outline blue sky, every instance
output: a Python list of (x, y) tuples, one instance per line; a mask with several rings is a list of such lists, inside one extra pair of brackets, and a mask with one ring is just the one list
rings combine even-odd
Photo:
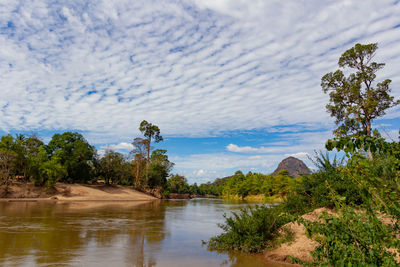
[[(158, 125), (165, 140), (154, 147), (167, 149), (171, 160), (176, 164), (173, 171), (187, 176), (190, 182), (206, 182), (215, 178), (232, 174), (235, 170), (271, 172), (285, 156), (294, 155), (308, 162), (306, 155), (323, 148), (334, 127), (333, 119), (324, 111), (328, 97), (321, 92), (320, 79), (325, 73), (336, 70), (339, 56), (356, 43), (378, 42), (379, 48), (374, 60), (386, 63), (386, 67), (379, 73), (377, 80), (392, 78), (392, 94), (400, 98), (400, 1), (294, 0), (282, 1), (272, 0), (112, 1), (5, 1), (0, 2), (0, 133), (38, 133), (46, 142), (54, 132), (79, 131), (101, 152), (107, 147), (124, 151), (129, 148), (133, 138), (139, 136), (138, 126), (143, 119)], [(400, 107), (388, 111), (386, 116), (375, 122), (375, 126), (386, 131), (393, 137), (398, 137)]]

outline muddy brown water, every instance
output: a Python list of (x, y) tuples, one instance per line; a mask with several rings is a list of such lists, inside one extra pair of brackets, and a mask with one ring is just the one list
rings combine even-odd
[(187, 266), (191, 267), (204, 266), (210, 267), (215, 266), (283, 266), (266, 262), (261, 255), (250, 255), (238, 253), (227, 254), (208, 251), (201, 241), (206, 240), (222, 231), (216, 224), (224, 222), (222, 215), (239, 209), (250, 204), (238, 202), (232, 202), (216, 199), (194, 199), (189, 200), (138, 202), (76, 202), (72, 203), (38, 202), (0, 202), (0, 266), (109, 266), (113, 267), (124, 266)]

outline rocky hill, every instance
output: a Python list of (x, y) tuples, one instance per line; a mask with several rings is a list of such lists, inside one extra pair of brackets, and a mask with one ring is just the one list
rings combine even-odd
[(273, 173), (273, 175), (276, 175), (279, 171), (283, 170), (287, 170), (292, 177), (296, 177), (300, 175), (306, 175), (311, 173), (309, 169), (304, 163), (304, 162), (294, 157), (288, 157), (280, 162), (277, 168)]

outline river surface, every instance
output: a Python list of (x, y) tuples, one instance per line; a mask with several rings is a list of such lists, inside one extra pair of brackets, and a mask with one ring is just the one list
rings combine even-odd
[(237, 202), (232, 202), (216, 199), (194, 199), (189, 200), (138, 202), (86, 202), (64, 203), (42, 202), (0, 202), (0, 266), (108, 266), (112, 267), (125, 266), (134, 266), (138, 267), (149, 266), (186, 266), (190, 267), (205, 266), (209, 267), (216, 266), (280, 266), (272, 263), (266, 263), (261, 255), (249, 255), (237, 253), (226, 254), (208, 251), (201, 241), (206, 240), (222, 231), (216, 224), (224, 222), (223, 215), (239, 209), (249, 204)]

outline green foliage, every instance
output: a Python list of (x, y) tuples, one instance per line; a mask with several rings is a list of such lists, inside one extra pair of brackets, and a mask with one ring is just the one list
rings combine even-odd
[(143, 133), (144, 136), (150, 140), (155, 139), (153, 140), (157, 143), (161, 141), (163, 141), (163, 137), (160, 135), (160, 131), (159, 127), (150, 123), (145, 120), (143, 120), (140, 124), (139, 130)]
[(51, 158), (46, 158), (46, 155), (41, 152), (45, 150), (40, 150), (38, 157), (41, 161), (39, 167), (39, 176), (34, 180), (36, 184), (40, 185), (44, 185), (48, 188), (52, 188), (55, 184), (57, 182), (62, 179), (67, 175), (67, 171), (65, 167), (61, 163), (61, 159), (58, 154), (59, 153), (54, 154)]
[(166, 172), (169, 173), (173, 167), (174, 165), (174, 163), (170, 162), (166, 153), (167, 153), (167, 150), (159, 149), (157, 149), (152, 152), (150, 160), (151, 160), (151, 164), (154, 166), (155, 165), (159, 165), (165, 168)]
[(119, 183), (123, 183), (127, 184), (132, 183), (131, 172), (131, 165), (127, 161), (126, 157), (120, 153), (116, 152), (112, 150), (106, 150), (105, 154), (100, 160), (99, 169), (99, 173), (104, 179), (106, 184), (112, 183), (115, 184)]
[(134, 139), (133, 144), (134, 148), (132, 152), (134, 156), (134, 158), (132, 162), (132, 170), (133, 174), (135, 177), (135, 188), (139, 188), (144, 185), (147, 181), (144, 181), (143, 170), (144, 170), (146, 165), (147, 165), (146, 154), (148, 140), (147, 139), (139, 138), (139, 137)]
[(341, 171), (344, 166), (344, 159), (338, 160), (335, 156), (331, 162), (328, 153), (324, 154), (320, 153), (315, 155), (313, 162), (317, 168), (317, 171), (310, 175), (307, 179), (303, 179), (296, 189), (297, 193), (310, 197), (311, 206), (315, 208), (322, 207), (333, 207), (334, 203), (330, 197), (330, 188), (332, 189), (345, 199), (345, 204), (358, 205), (362, 203), (359, 189), (355, 182), (346, 175), (344, 175)]
[(0, 142), (0, 150), (7, 154), (13, 154), (13, 160), (8, 163), (9, 175), (16, 177), (23, 178), (26, 180), (33, 177), (36, 174), (35, 169), (32, 169), (32, 162), (37, 155), (40, 147), (43, 146), (43, 142), (35, 136), (26, 137), (22, 134), (18, 134), (15, 138), (10, 135), (2, 136)]
[[(400, 201), (399, 171), (400, 167), (400, 142), (386, 142), (376, 130), (372, 130), (371, 121), (383, 115), (387, 109), (400, 103), (390, 96), (389, 79), (375, 84), (376, 72), (385, 65), (371, 61), (377, 48), (376, 44), (363, 45), (357, 44), (352, 48), (346, 51), (339, 60), (339, 66), (353, 68), (355, 72), (346, 77), (341, 70), (326, 74), (322, 79), (321, 85), (325, 93), (330, 92), (330, 102), (327, 106), (328, 111), (339, 126), (335, 131), (336, 138), (327, 142), (326, 146), (328, 150), (337, 149), (346, 153), (348, 161), (334, 159), (330, 160), (328, 154), (317, 154), (314, 162), (318, 170), (310, 175), (290, 180), (285, 173), (280, 173), (276, 176), (262, 179), (262, 185), (257, 191), (253, 186), (260, 183), (251, 174), (245, 175), (239, 173), (227, 178), (222, 185), (222, 194), (227, 195), (235, 194), (243, 196), (255, 192), (262, 192), (267, 195), (281, 194), (286, 197), (284, 203), (266, 212), (258, 210), (254, 211), (243, 211), (228, 218), (222, 228), (225, 232), (209, 241), (208, 245), (212, 249), (232, 250), (236, 249), (253, 252), (263, 250), (272, 239), (276, 238), (277, 229), (273, 227), (294, 219), (312, 209), (325, 206), (335, 208), (336, 215), (323, 214), (320, 221), (313, 222), (302, 219), (298, 221), (306, 226), (308, 235), (314, 237), (319, 244), (312, 254), (314, 261), (304, 265), (327, 266), (399, 266), (397, 257), (400, 253)], [(292, 214), (292, 217), (286, 216), (279, 217), (281, 211)]]
[(372, 59), (378, 47), (376, 43), (364, 45), (357, 44), (342, 54), (338, 63), (339, 67), (343, 68), (347, 67), (355, 70), (355, 73), (351, 73), (347, 78), (341, 70), (326, 74), (321, 81), (322, 89), (326, 94), (329, 90), (330, 102), (326, 107), (331, 116), (336, 118), (336, 123), (340, 126), (333, 132), (339, 137), (357, 135), (371, 136), (372, 132), (371, 125), (371, 121), (378, 117), (384, 115), (387, 109), (400, 103), (398, 100), (394, 102), (394, 98), (389, 94), (391, 90), (389, 87), (391, 80), (387, 79), (375, 85), (376, 72), (384, 67), (384, 63), (371, 62)]
[[(146, 152), (147, 156), (146, 167), (146, 183), (148, 184), (152, 184), (156, 181), (154, 181), (154, 176), (152, 177), (153, 181), (152, 182), (148, 181), (149, 179), (150, 158), (151, 142), (153, 138), (156, 143), (163, 141), (163, 137), (160, 135), (160, 131), (159, 127), (150, 123), (145, 120), (143, 120), (140, 124), (139, 129), (146, 138), (147, 138), (145, 143)], [(157, 170), (161, 169), (158, 167), (156, 167)], [(154, 174), (154, 169), (153, 171), (153, 176)]]
[(16, 153), (10, 150), (4, 149), (0, 149), (0, 185), (5, 184), (7, 186), (9, 182), (11, 177), (16, 171), (14, 167), (14, 164), (17, 157)]
[(313, 206), (312, 199), (310, 196), (303, 193), (292, 192), (285, 197), (284, 201), (281, 205), (283, 210), (288, 213), (294, 215), (302, 215), (312, 210)]
[(62, 134), (55, 134), (49, 143), (46, 147), (46, 151), (50, 157), (57, 153), (57, 155), (60, 159), (61, 163), (67, 170), (67, 175), (64, 181), (71, 182), (86, 182), (94, 178), (94, 167), (93, 169), (96, 153), (94, 147), (92, 146), (85, 140), (81, 134), (74, 132), (65, 132)]
[(395, 253), (392, 249), (395, 247), (399, 248), (399, 242), (395, 234), (396, 232), (391, 225), (382, 222), (375, 212), (370, 212), (358, 211), (348, 206), (343, 206), (336, 209), (340, 212), (340, 216), (336, 216), (325, 213), (322, 216), (323, 222), (312, 222), (300, 220), (306, 227), (309, 236), (314, 236), (319, 244), (312, 254), (314, 260), (314, 264), (320, 266), (349, 266), (353, 265), (358, 266), (399, 266), (395, 259)]
[(149, 173), (147, 186), (151, 187), (149, 188), (154, 188), (159, 186), (163, 187), (165, 186), (167, 181), (168, 173), (165, 167), (161, 165), (151, 165), (151, 167)]
[[(72, 132), (66, 132), (61, 134), (55, 134), (47, 146), (35, 135), (28, 137), (20, 134), (15, 137), (8, 135), (0, 137), (0, 183), (7, 183), (16, 177), (28, 181), (33, 181), (35, 185), (51, 187), (58, 181), (69, 182), (89, 182), (99, 179), (104, 179), (106, 183), (130, 185), (134, 184), (138, 187), (144, 186), (153, 187), (164, 187), (168, 176), (174, 164), (168, 160), (167, 151), (162, 149), (154, 150), (151, 155), (149, 169), (149, 176), (147, 180), (143, 180), (143, 170), (147, 163), (145, 155), (147, 151), (148, 139), (136, 138), (134, 142), (135, 148), (133, 161), (131, 161), (122, 154), (114, 151), (108, 150), (102, 158), (98, 158), (95, 149), (85, 140), (81, 134)], [(160, 140), (159, 132), (153, 124), (146, 125), (155, 131), (156, 140)], [(194, 190), (197, 192), (200, 189), (196, 186)]]
[(151, 157), (151, 161), (150, 168), (148, 176), (147, 184), (150, 188), (159, 187), (157, 186), (165, 187), (167, 184), (167, 179), (168, 175), (174, 164), (173, 163), (169, 161), (168, 156), (167, 157), (166, 152), (168, 151), (159, 149), (153, 151)]
[(225, 223), (218, 226), (224, 230), (224, 233), (212, 238), (208, 242), (208, 248), (212, 250), (217, 250), (221, 251), (228, 250), (239, 250), (247, 252), (260, 252), (267, 247), (280, 235), (278, 231), (280, 227), (287, 223), (290, 219), (285, 214), (281, 213), (279, 209), (262, 206), (256, 206), (258, 207), (242, 209), (239, 213), (232, 213), (232, 216), (224, 215)]
[[(344, 150), (348, 159), (346, 166), (329, 166), (323, 158), (319, 162), (324, 171), (318, 173), (327, 173), (329, 178), (324, 180), (325, 188), (320, 188), (315, 184), (322, 181), (320, 176), (312, 175), (309, 184), (303, 183), (300, 192), (305, 193), (310, 196), (312, 202), (322, 205), (329, 205), (335, 207), (337, 215), (322, 214), (322, 221), (312, 222), (303, 219), (299, 221), (305, 225), (309, 236), (313, 236), (319, 244), (312, 254), (315, 266), (399, 266), (396, 257), (400, 251), (400, 242), (398, 238), (400, 234), (399, 220), (400, 216), (399, 190), (400, 144), (395, 142), (389, 143), (382, 138), (377, 130), (372, 131), (371, 121), (385, 114), (385, 110), (400, 103), (390, 96), (389, 79), (375, 85), (373, 84), (376, 77), (375, 72), (382, 68), (385, 64), (371, 62), (377, 48), (377, 44), (362, 45), (358, 44), (346, 51), (339, 60), (339, 67), (351, 67), (357, 71), (347, 77), (339, 70), (333, 73), (326, 74), (322, 79), (321, 85), (325, 93), (330, 92), (330, 102), (327, 106), (328, 112), (336, 119), (336, 123), (341, 125), (335, 130), (336, 139), (327, 141), (326, 147), (329, 151), (335, 148), (339, 151)], [(382, 216), (388, 217), (392, 222), (383, 222)], [(368, 151), (368, 159), (364, 156)]]
[(183, 176), (176, 174), (177, 175), (172, 175), (167, 181), (167, 190), (171, 193), (177, 193), (182, 194), (191, 193), (190, 187), (187, 182), (187, 179)]
[[(358, 204), (348, 200), (348, 196), (337, 189), (331, 181), (326, 181), (327, 194), (324, 198), (330, 200), (336, 210), (337, 215), (324, 214), (321, 222), (300, 221), (305, 225), (309, 235), (315, 237), (319, 244), (312, 254), (316, 265), (320, 266), (345, 265), (351, 265), (364, 266), (368, 265), (379, 266), (398, 266), (394, 254), (399, 253), (400, 245), (398, 237), (400, 233), (398, 222), (400, 217), (399, 192), (400, 188), (398, 183), (399, 175), (397, 162), (394, 153), (376, 154), (372, 161), (357, 153), (351, 156), (346, 165), (337, 170), (338, 174), (348, 182), (352, 182), (353, 194), (357, 196)], [(383, 221), (381, 217), (388, 217), (392, 223)]]
[(289, 174), (287, 170), (283, 170), (275, 176), (270, 175), (266, 175), (259, 173), (254, 173), (250, 172), (245, 175), (240, 171), (238, 171), (232, 176), (226, 178), (218, 184), (215, 184), (216, 188), (214, 190), (217, 194), (228, 198), (237, 196), (241, 198), (251, 195), (258, 195), (262, 194), (268, 197), (275, 197), (277, 196), (282, 197), (288, 194), (292, 189), (296, 182)]

